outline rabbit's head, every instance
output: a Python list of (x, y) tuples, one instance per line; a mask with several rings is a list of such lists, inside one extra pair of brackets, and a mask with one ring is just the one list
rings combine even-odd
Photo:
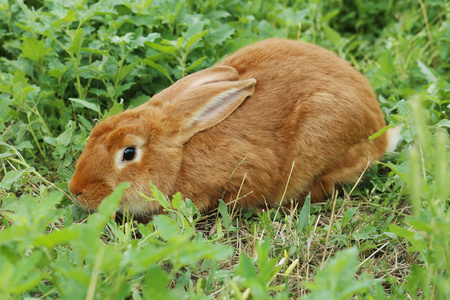
[(96, 210), (102, 199), (109, 195), (120, 182), (129, 182), (132, 186), (125, 192), (120, 205), (120, 209), (139, 216), (147, 216), (160, 209), (156, 201), (146, 201), (139, 193), (152, 197), (149, 181), (157, 186), (159, 190), (166, 194), (175, 193), (175, 183), (178, 177), (183, 153), (183, 145), (189, 141), (192, 136), (219, 123), (229, 116), (248, 96), (252, 95), (256, 83), (254, 79), (239, 80), (239, 75), (233, 67), (220, 66), (207, 69), (185, 77), (153, 97), (146, 103), (138, 107), (108, 118), (96, 126), (89, 137), (87, 144), (77, 163), (74, 175), (69, 184), (69, 188), (77, 204), (86, 209)]

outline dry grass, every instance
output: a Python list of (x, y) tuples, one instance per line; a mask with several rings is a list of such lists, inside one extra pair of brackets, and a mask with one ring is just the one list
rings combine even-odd
[[(278, 273), (273, 279), (270, 285), (275, 286), (287, 283), (295, 299), (308, 293), (304, 283), (311, 281), (317, 271), (323, 268), (338, 251), (355, 246), (360, 250), (360, 270), (358, 274), (368, 273), (377, 279), (384, 279), (388, 276), (395, 279), (396, 283), (403, 283), (410, 269), (411, 264), (418, 262), (418, 254), (408, 252), (408, 246), (405, 240), (392, 239), (382, 233), (378, 233), (371, 237), (358, 240), (358, 232), (363, 231), (365, 226), (382, 225), (390, 217), (392, 223), (400, 223), (405, 216), (411, 214), (411, 208), (404, 200), (393, 209), (381, 214), (377, 213), (377, 205), (366, 198), (352, 197), (347, 194), (343, 202), (336, 192), (328, 204), (320, 204), (312, 207), (318, 211), (310, 215), (309, 226), (299, 234), (296, 228), (300, 213), (300, 208), (285, 212), (278, 210), (273, 210), (263, 215), (259, 213), (248, 216), (248, 212), (236, 211), (233, 221), (234, 230), (228, 230), (218, 242), (231, 246), (235, 249), (234, 255), (227, 261), (221, 263), (220, 269), (231, 271), (239, 262), (239, 254), (244, 253), (256, 261), (257, 257), (257, 246), (268, 237), (271, 243), (271, 257), (276, 257), (282, 266)], [(196, 225), (196, 230), (202, 233), (204, 237), (210, 238), (217, 234), (219, 212), (216, 210), (203, 217)], [(343, 230), (339, 231), (339, 227), (342, 223), (346, 211), (352, 207), (356, 208), (356, 212), (352, 217), (352, 222)], [(343, 244), (338, 241), (342, 234), (347, 238), (347, 242)], [(389, 283), (385, 283), (384, 288), (389, 294), (390, 288)], [(217, 293), (224, 287), (218, 288)]]

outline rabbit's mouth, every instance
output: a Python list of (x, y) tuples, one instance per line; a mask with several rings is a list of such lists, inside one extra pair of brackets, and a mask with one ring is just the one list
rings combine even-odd
[(87, 200), (80, 199), (81, 194), (71, 194), (70, 200), (76, 205), (89, 213), (93, 213), (97, 210), (89, 206), (89, 204), (85, 201)]
[(73, 203), (78, 206), (84, 209), (86, 208), (83, 206), (78, 198), (82, 195), (80, 194), (72, 194), (71, 192), (71, 196), (70, 198)]

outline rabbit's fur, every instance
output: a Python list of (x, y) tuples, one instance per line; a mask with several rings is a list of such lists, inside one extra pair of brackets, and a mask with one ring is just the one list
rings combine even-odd
[[(269, 39), (241, 49), (214, 67), (189, 75), (153, 97), (143, 105), (108, 118), (93, 129), (86, 146), (76, 166), (75, 173), (68, 187), (80, 206), (95, 210), (104, 197), (110, 194), (120, 182), (128, 181), (132, 184), (122, 199), (121, 206), (143, 220), (160, 211), (157, 201), (146, 201), (137, 192), (150, 196), (149, 181), (155, 184), (166, 196), (180, 191), (184, 197), (189, 197), (202, 212), (214, 207), (222, 196), (226, 202), (237, 200), (238, 206), (246, 208), (261, 208), (273, 206), (281, 201), (287, 206), (292, 198), (301, 203), (310, 191), (312, 202), (321, 200), (331, 193), (335, 184), (355, 181), (369, 163), (380, 158), (387, 149), (390, 131), (373, 140), (367, 139), (386, 125), (378, 103), (367, 80), (346, 62), (331, 52), (310, 44), (282, 39)], [(123, 160), (126, 147), (134, 147), (138, 155), (131, 161)]]

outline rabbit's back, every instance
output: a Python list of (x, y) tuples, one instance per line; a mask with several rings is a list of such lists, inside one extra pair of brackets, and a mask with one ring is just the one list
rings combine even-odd
[[(330, 193), (334, 184), (355, 180), (369, 162), (379, 158), (387, 147), (385, 134), (371, 142), (367, 138), (384, 127), (385, 123), (379, 106), (368, 82), (363, 76), (346, 62), (331, 52), (310, 44), (280, 39), (270, 39), (241, 49), (218, 64), (235, 68), (242, 79), (254, 77), (257, 81), (254, 94), (226, 119), (218, 125), (196, 135), (186, 144), (182, 168), (187, 176), (179, 178), (179, 185), (189, 184), (192, 198), (205, 199), (199, 206), (210, 206), (219, 193), (229, 200), (246, 195), (240, 202), (244, 207), (265, 206), (264, 200), (270, 205), (280, 200), (285, 192), (285, 199), (302, 198), (311, 190), (313, 200), (320, 200), (324, 195)], [(210, 187), (207, 193), (197, 186), (198, 179), (204, 177)]]
[[(359, 138), (358, 133), (365, 135), (371, 135), (386, 125), (378, 103), (366, 78), (334, 53), (314, 45), (285, 39), (269, 39), (244, 48), (223, 60), (219, 65), (231, 66), (236, 69), (242, 78), (255, 78), (257, 82), (255, 92), (250, 101), (244, 102), (241, 108), (235, 112), (238, 117), (261, 119), (260, 114), (264, 114), (264, 121), (273, 121), (275, 128), (280, 124), (280, 120), (291, 121), (282, 125), (287, 125), (291, 123), (295, 126), (303, 126), (298, 117), (305, 117), (309, 116), (318, 118), (330, 114), (338, 124), (357, 127), (363, 131), (354, 132), (355, 139)], [(324, 111), (312, 111), (315, 107)], [(326, 100), (315, 100), (315, 96), (320, 99), (326, 98)], [(320, 103), (310, 103), (315, 101)]]

